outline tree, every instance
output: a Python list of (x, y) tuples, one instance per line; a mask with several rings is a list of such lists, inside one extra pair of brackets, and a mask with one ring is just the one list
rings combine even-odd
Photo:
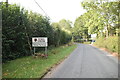
[(45, 16), (40, 15), (42, 14), (34, 13), (31, 10), (30, 12), (24, 9), (25, 8), (20, 8), (20, 6), (15, 5), (17, 4), (11, 5), (9, 4), (8, 8), (4, 2), (1, 6), (2, 6), (2, 10), (3, 14), (2, 18), (3, 26), (2, 37), (3, 41), (2, 50), (3, 48), (3, 52), (2, 59), (3, 57), (3, 62), (5, 62), (9, 60), (11, 60), (24, 56), (28, 56), (32, 54), (33, 52), (32, 43), (31, 39), (33, 38), (31, 37), (48, 37), (48, 44), (49, 46), (53, 45), (58, 46), (62, 44), (68, 43), (71, 39), (70, 40), (71, 35), (69, 35), (66, 31), (62, 30), (59, 24), (60, 23), (53, 23), (51, 26), (50, 23), (49, 18), (48, 18)]
[(57, 23), (52, 23), (51, 26), (53, 26), (54, 36), (54, 42), (55, 46), (59, 46), (60, 45), (61, 35), (60, 25)]
[(77, 18), (74, 24), (74, 28), (73, 29), (74, 33), (73, 31), (74, 37), (75, 39), (79, 39), (88, 40), (89, 36), (88, 31), (88, 26), (85, 25), (88, 20), (87, 14), (85, 14)]
[(59, 21), (59, 25), (60, 25), (62, 29), (71, 30), (72, 26), (71, 27), (72, 22), (68, 20), (63, 19)]

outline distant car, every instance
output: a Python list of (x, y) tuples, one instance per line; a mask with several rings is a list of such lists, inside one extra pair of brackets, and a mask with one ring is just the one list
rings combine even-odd
[(95, 40), (92, 40), (92, 42), (95, 42)]

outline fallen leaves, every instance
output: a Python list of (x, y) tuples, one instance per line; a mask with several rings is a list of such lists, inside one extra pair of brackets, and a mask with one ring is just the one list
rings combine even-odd
[(10, 73), (4, 73), (3, 76), (6, 76)]

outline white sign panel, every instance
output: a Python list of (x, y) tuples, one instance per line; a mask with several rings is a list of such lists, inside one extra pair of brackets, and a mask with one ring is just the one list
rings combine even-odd
[(47, 41), (48, 43), (47, 37), (33, 37), (32, 40), (32, 46), (35, 47), (47, 47), (48, 46)]

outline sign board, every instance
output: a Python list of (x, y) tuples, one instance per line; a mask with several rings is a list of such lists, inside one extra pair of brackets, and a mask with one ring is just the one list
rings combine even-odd
[(35, 47), (47, 47), (48, 45), (47, 41), (48, 43), (48, 41), (47, 37), (33, 37), (32, 40), (32, 46)]

